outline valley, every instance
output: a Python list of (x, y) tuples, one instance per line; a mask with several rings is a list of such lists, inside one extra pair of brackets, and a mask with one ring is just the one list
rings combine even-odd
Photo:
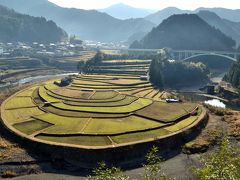
[(128, 180), (188, 179), (199, 180), (239, 179), (240, 145), (240, 59), (240, 34), (239, 3), (231, 1), (212, 2), (204, 0), (192, 4), (186, 0), (179, 2), (168, 1), (156, 4), (156, 1), (136, 1), (68, 0), (0, 0), (0, 100), (1, 104), (0, 137), (0, 178), (21, 180), (30, 179), (47, 179)]

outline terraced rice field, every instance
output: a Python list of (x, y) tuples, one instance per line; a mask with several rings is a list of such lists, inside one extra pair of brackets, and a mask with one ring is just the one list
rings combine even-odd
[(58, 58), (57, 60), (60, 62), (73, 62), (86, 61), (94, 57), (96, 53), (97, 52), (91, 51), (82, 51), (80, 55), (78, 56), (67, 56), (63, 58)]
[(125, 59), (123, 60), (104, 60), (99, 64), (96, 66), (92, 66), (88, 73), (102, 74), (119, 75), (119, 74), (127, 76), (145, 76), (148, 72), (149, 67), (151, 60), (130, 59)]
[(201, 114), (201, 107), (195, 104), (187, 103), (182, 103), (170, 104), (161, 101), (162, 92), (155, 88), (146, 80), (141, 80), (139, 76), (135, 75), (126, 75), (120, 74), (116, 75), (90, 74), (80, 74), (74, 79), (73, 83), (65, 87), (61, 87), (54, 85), (52, 81), (30, 87), (17, 93), (5, 101), (2, 106), (1, 113), (3, 121), (8, 128), (25, 137), (37, 141), (48, 143), (58, 143), (59, 145), (76, 146), (80, 148), (100, 148), (115, 147), (147, 141), (153, 141), (164, 136), (180, 131), (194, 123), (198, 119)]

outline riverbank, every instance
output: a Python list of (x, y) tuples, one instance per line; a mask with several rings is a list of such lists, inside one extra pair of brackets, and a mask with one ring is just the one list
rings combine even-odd
[(9, 79), (5, 79), (5, 83), (0, 84), (0, 90), (2, 90), (16, 87), (24, 85), (24, 84), (35, 83), (39, 81), (43, 81), (53, 79), (66, 77), (66, 76), (78, 74), (78, 72), (69, 71), (65, 71), (54, 69), (51, 71), (47, 70), (47, 71), (30, 72), (18, 75), (19, 76), (13, 77), (9, 77)]

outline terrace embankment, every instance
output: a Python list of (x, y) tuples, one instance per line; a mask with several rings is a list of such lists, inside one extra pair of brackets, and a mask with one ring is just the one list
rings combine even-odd
[(2, 121), (5, 127), (15, 134), (39, 149), (50, 153), (62, 155), (67, 158), (78, 160), (81, 165), (85, 167), (94, 167), (98, 161), (105, 161), (109, 163), (120, 164), (128, 164), (140, 162), (145, 155), (149, 148), (155, 144), (161, 148), (163, 153), (172, 148), (180, 147), (182, 143), (194, 137), (201, 129), (204, 125), (207, 119), (207, 114), (204, 108), (196, 104), (188, 103), (181, 103), (169, 104), (162, 101), (161, 98), (164, 92), (154, 89), (149, 82), (145, 80), (141, 80), (139, 76), (127, 75), (91, 75), (81, 74), (73, 80), (69, 86), (61, 87), (55, 85), (53, 81), (48, 81), (35, 85), (16, 93), (5, 101), (1, 107), (1, 111)]

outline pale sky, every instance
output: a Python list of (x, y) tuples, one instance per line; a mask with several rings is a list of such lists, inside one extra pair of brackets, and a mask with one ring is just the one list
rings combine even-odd
[(182, 9), (187, 10), (193, 10), (199, 7), (222, 7), (232, 9), (240, 9), (240, 0), (48, 0), (60, 6), (67, 7), (72, 7), (82, 9), (98, 9), (105, 8), (114, 4), (119, 3), (123, 3), (134, 7), (141, 8), (149, 9), (160, 10), (167, 7), (172, 6)]

